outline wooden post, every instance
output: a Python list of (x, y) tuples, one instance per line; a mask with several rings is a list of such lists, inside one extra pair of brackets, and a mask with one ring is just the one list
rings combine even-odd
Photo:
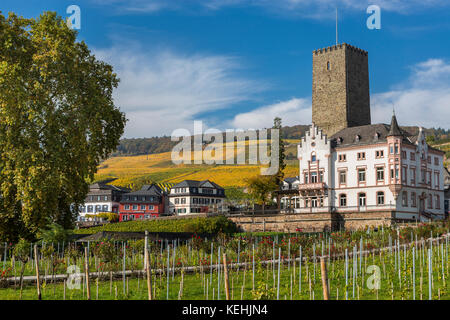
[(36, 284), (37, 288), (38, 300), (41, 300), (40, 280), (39, 273), (39, 263), (37, 251), (37, 245), (34, 245), (34, 255), (36, 274)]
[(146, 247), (145, 250), (145, 256), (146, 260), (145, 263), (147, 278), (148, 295), (148, 299), (151, 300), (153, 299), (152, 294), (152, 288), (151, 277), (151, 273), (149, 259), (148, 247)]
[(326, 265), (325, 259), (322, 256), (320, 260), (321, 264), (322, 283), (323, 288), (323, 292), (324, 300), (329, 300), (329, 296), (328, 279)]
[(144, 270), (146, 270), (147, 263), (147, 259), (148, 251), (147, 252), (148, 244), (148, 232), (149, 231), (145, 230), (145, 238), (144, 247), (145, 245), (144, 254)]
[(91, 300), (90, 289), (89, 270), (89, 258), (88, 249), (89, 248), (85, 247), (85, 273), (86, 281), (87, 295), (87, 299), (90, 300)]
[(225, 286), (226, 300), (230, 300), (229, 282), (228, 277), (228, 271), (227, 264), (226, 253), (223, 254), (224, 272), (224, 278)]

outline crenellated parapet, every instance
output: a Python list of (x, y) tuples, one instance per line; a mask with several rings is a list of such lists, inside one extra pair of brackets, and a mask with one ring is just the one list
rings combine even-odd
[(350, 45), (346, 43), (341, 43), (343, 44), (339, 44), (323, 48), (314, 50), (313, 53), (313, 54), (318, 55), (324, 53), (330, 52), (330, 51), (343, 49), (347, 48), (350, 50), (362, 54), (360, 55), (368, 56), (368, 52), (364, 50), (354, 46)]

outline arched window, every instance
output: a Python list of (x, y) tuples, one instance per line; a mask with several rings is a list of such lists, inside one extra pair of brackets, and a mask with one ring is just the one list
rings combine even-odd
[(347, 198), (346, 194), (340, 194), (339, 199), (339, 203), (341, 207), (346, 207), (347, 205)]
[(385, 203), (385, 199), (384, 192), (380, 191), (378, 192), (377, 193), (377, 205), (383, 205)]

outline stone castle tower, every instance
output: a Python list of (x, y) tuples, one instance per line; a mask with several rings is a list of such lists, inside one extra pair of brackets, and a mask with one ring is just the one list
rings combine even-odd
[(313, 75), (312, 98), (312, 121), (324, 131), (329, 137), (344, 128), (371, 124), (369, 86), (368, 52), (344, 43), (330, 47), (313, 51)]

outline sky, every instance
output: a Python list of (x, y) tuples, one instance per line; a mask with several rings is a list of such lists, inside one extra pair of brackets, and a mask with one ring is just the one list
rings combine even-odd
[[(400, 125), (450, 128), (450, 1), (438, 0), (251, 0), (42, 0), (1, 0), (0, 9), (4, 15), (11, 11), (25, 17), (36, 17), (44, 11), (55, 11), (65, 18), (71, 15), (66, 9), (71, 5), (79, 6), (81, 14), (81, 28), (78, 32), (78, 41), (85, 41), (97, 58), (105, 61), (113, 66), (121, 81), (114, 93), (115, 104), (125, 113), (128, 120), (123, 138), (136, 138), (169, 135), (175, 130), (184, 128), (193, 132), (193, 121), (203, 121), (203, 128), (230, 129), (238, 128), (242, 129), (271, 127), (275, 116), (281, 117), (284, 125), (311, 124), (312, 50), (334, 45), (336, 41), (335, 13), (338, 8), (339, 43), (345, 42), (369, 52), (369, 64), (372, 123), (389, 123), (394, 108)], [(369, 4), (381, 7), (381, 29), (368, 29), (367, 24)]]

